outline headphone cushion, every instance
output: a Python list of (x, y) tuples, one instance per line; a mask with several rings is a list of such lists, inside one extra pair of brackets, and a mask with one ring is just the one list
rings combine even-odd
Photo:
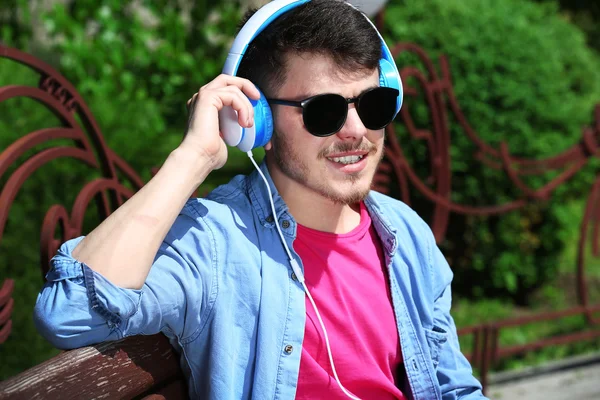
[(271, 139), (273, 131), (273, 123), (272, 112), (269, 104), (265, 96), (259, 89), (260, 94), (260, 98), (256, 100), (251, 99), (251, 103), (253, 104), (254, 112), (255, 138), (253, 148), (261, 147), (267, 144)]
[(399, 93), (396, 111), (397, 113), (400, 109), (402, 104), (403, 94), (403, 89), (401, 81), (396, 69), (387, 59), (383, 58), (379, 62), (380, 69), (380, 73), (379, 78), (380, 82), (380, 86), (394, 88), (399, 90)]

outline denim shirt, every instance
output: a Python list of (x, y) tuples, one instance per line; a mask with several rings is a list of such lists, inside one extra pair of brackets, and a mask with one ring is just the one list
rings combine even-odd
[[(54, 258), (35, 307), (34, 318), (39, 332), (59, 349), (75, 348), (134, 335), (164, 333), (181, 356), (181, 366), (187, 378), (191, 399), (291, 399), (295, 397), (305, 325), (305, 293), (292, 270), (274, 223), (265, 183), (256, 171), (248, 176), (237, 176), (204, 199), (194, 199), (187, 202), (161, 245), (144, 286), (139, 290), (119, 288), (70, 255), (82, 238), (73, 239), (63, 244)], [(450, 314), (452, 273), (445, 259), (437, 247), (428, 225), (402, 202), (372, 191), (364, 200), (383, 247), (405, 371), (399, 383), (407, 398), (434, 399), (483, 398), (480, 384), (473, 376), (469, 363), (460, 351), (455, 326)], [(270, 184), (281, 229), (293, 256), (303, 266), (293, 247), (297, 225), (283, 200), (277, 193), (264, 162), (261, 168)]]

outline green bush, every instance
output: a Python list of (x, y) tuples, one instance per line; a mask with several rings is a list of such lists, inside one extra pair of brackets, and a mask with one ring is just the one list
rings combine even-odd
[[(580, 139), (582, 127), (591, 123), (593, 105), (600, 100), (600, 60), (587, 46), (582, 32), (559, 16), (556, 4), (540, 4), (519, 0), (404, 0), (391, 3), (384, 14), (388, 41), (413, 42), (424, 48), (435, 62), (441, 53), (448, 55), (455, 95), (467, 119), (485, 142), (497, 148), (500, 142), (506, 142), (512, 155), (530, 158), (546, 158), (570, 147)], [(579, 223), (565, 203), (585, 196), (595, 175), (598, 163), (593, 161), (566, 186), (558, 189), (550, 201), (536, 203), (501, 217), (465, 217), (454, 214), (450, 221), (447, 238), (442, 247), (456, 274), (454, 289), (460, 296), (508, 296), (519, 303), (527, 303), (531, 290), (545, 283), (555, 274), (565, 241), (572, 240), (573, 227)], [(451, 146), (452, 198), (455, 203), (477, 206), (502, 204), (522, 196), (503, 172), (485, 167), (474, 158), (475, 147), (449, 111)], [(401, 147), (422, 179), (428, 179), (430, 168), (426, 143), (412, 138), (399, 126)], [(418, 96), (405, 98), (405, 103), (420, 127), (431, 126), (421, 89)], [(431, 206), (411, 187), (412, 204), (422, 215), (431, 216)], [(540, 187), (557, 173), (548, 173), (541, 177), (531, 176), (524, 181), (532, 187)], [(397, 59), (398, 66), (422, 65), (414, 55), (406, 54)], [(405, 84), (419, 89), (417, 79), (411, 79)]]
[(93, 114), (100, 123), (109, 145), (138, 171), (149, 177), (150, 168), (159, 164), (180, 142), (187, 122), (186, 102), (200, 87), (219, 74), (231, 39), (235, 32), (236, 24), (240, 17), (240, 8), (235, 2), (225, 2), (218, 6), (208, 6), (208, 2), (197, 2), (190, 11), (169, 1), (160, 1), (134, 7), (135, 2), (124, 3), (118, 0), (99, 2), (89, 0), (73, 3), (69, 9), (57, 4), (44, 20), (52, 38), (59, 39), (46, 58), (54, 58), (60, 71), (72, 82), (89, 105)]
[(600, 53), (600, 26), (597, 22), (600, 17), (600, 3), (593, 1), (552, 0), (534, 0), (538, 2), (551, 2), (560, 4), (561, 13), (567, 18), (582, 29), (586, 35), (588, 45)]

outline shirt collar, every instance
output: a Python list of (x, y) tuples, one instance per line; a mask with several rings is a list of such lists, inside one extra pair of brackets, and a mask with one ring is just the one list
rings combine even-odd
[(389, 219), (385, 214), (373, 191), (371, 191), (365, 200), (365, 204), (371, 217), (372, 223), (380, 238), (382, 244), (388, 255), (394, 254), (398, 246), (397, 235), (397, 230), (394, 228)]
[[(247, 177), (251, 202), (258, 216), (260, 221), (263, 226), (271, 226), (274, 222), (272, 208), (269, 199), (269, 193), (266, 184), (256, 169)], [(267, 181), (272, 194), (273, 201), (277, 217), (281, 218), (286, 213), (288, 218), (293, 219), (286, 204), (283, 199), (279, 194), (270, 175), (265, 159), (259, 166), (259, 167)]]

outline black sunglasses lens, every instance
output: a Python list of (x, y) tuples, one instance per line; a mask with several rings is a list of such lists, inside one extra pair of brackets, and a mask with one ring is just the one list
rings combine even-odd
[(399, 92), (397, 89), (384, 87), (377, 87), (362, 94), (357, 105), (357, 111), (365, 127), (371, 130), (376, 130), (384, 128), (393, 120), (396, 109)]
[(333, 134), (341, 129), (346, 119), (348, 106), (346, 101), (342, 96), (334, 94), (325, 94), (316, 96), (307, 101), (303, 108), (303, 119), (306, 129), (312, 134), (316, 136), (328, 136)]

